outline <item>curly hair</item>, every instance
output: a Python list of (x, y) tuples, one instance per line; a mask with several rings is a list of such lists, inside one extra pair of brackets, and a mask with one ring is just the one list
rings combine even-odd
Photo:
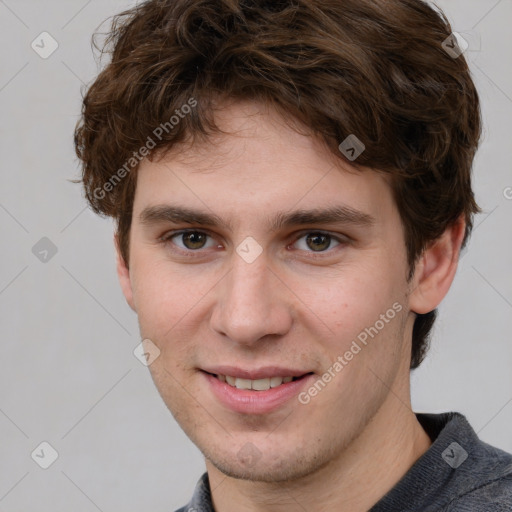
[[(287, 119), (291, 119), (324, 142), (331, 152), (344, 160), (338, 144), (353, 133), (365, 144), (365, 150), (352, 165), (370, 167), (388, 174), (404, 229), (410, 280), (420, 254), (462, 215), (466, 224), (463, 246), (471, 233), (473, 215), (480, 211), (471, 188), (471, 167), (482, 129), (479, 99), (464, 56), (446, 52), (446, 42), (458, 49), (446, 16), (421, 0), (193, 0), (149, 0), (114, 17), (102, 49), (111, 59), (85, 93), (81, 116), (75, 132), (75, 149), (82, 166), (82, 180), (87, 200), (95, 212), (115, 218), (121, 255), (129, 265), (129, 238), (138, 162), (145, 157), (151, 159), (187, 139), (203, 138), (221, 130), (214, 123), (215, 102), (220, 99), (251, 100), (269, 105)], [(418, 367), (425, 355), (437, 310), (416, 316), (412, 340), (411, 369)], [(176, 123), (169, 122), (186, 104), (194, 107)]]

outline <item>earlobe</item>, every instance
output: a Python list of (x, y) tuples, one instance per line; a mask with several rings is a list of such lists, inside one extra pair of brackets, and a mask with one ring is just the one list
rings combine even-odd
[(116, 265), (118, 277), (124, 297), (132, 310), (136, 311), (135, 304), (134, 304), (132, 287), (129, 270), (127, 265), (121, 253), (119, 243), (118, 236), (114, 234), (114, 244), (116, 249), (116, 253), (117, 263)]
[(465, 222), (462, 215), (457, 221), (448, 227), (443, 234), (426, 248), (417, 264), (412, 283), (412, 287), (409, 297), (410, 310), (419, 314), (425, 314), (435, 309), (446, 295), (453, 281), (456, 272), (461, 247), (465, 232)]

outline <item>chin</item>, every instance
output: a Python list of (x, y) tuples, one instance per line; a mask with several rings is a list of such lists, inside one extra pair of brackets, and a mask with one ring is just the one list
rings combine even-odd
[(208, 453), (203, 452), (208, 462), (225, 475), (232, 478), (256, 482), (273, 483), (296, 481), (309, 476), (328, 465), (333, 455), (332, 448), (326, 446), (323, 451), (313, 450), (309, 454), (297, 448), (292, 448), (276, 453), (271, 449), (266, 453), (261, 453), (250, 443), (246, 443), (238, 453), (234, 453), (229, 459), (225, 451), (221, 457), (219, 453)]

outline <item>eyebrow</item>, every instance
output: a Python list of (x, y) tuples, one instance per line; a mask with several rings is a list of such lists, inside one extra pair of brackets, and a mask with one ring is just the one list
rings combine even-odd
[[(318, 224), (339, 224), (369, 227), (376, 223), (376, 219), (369, 214), (344, 205), (325, 208), (303, 209), (279, 212), (268, 222), (270, 232), (299, 225)], [(145, 225), (150, 225), (164, 222), (181, 223), (192, 225), (196, 224), (213, 227), (220, 227), (232, 231), (232, 224), (217, 215), (186, 207), (170, 205), (156, 205), (145, 208), (139, 216), (140, 222)]]

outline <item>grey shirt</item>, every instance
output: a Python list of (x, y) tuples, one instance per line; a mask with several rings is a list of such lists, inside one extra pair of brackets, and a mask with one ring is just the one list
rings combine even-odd
[[(416, 414), (418, 420), (433, 442), (430, 448), (416, 462), (404, 476), (369, 512), (512, 512), (512, 455), (485, 443), (480, 440), (463, 415), (455, 412), (441, 414)], [(199, 480), (190, 503), (176, 512), (215, 512), (212, 504), (207, 472)]]

